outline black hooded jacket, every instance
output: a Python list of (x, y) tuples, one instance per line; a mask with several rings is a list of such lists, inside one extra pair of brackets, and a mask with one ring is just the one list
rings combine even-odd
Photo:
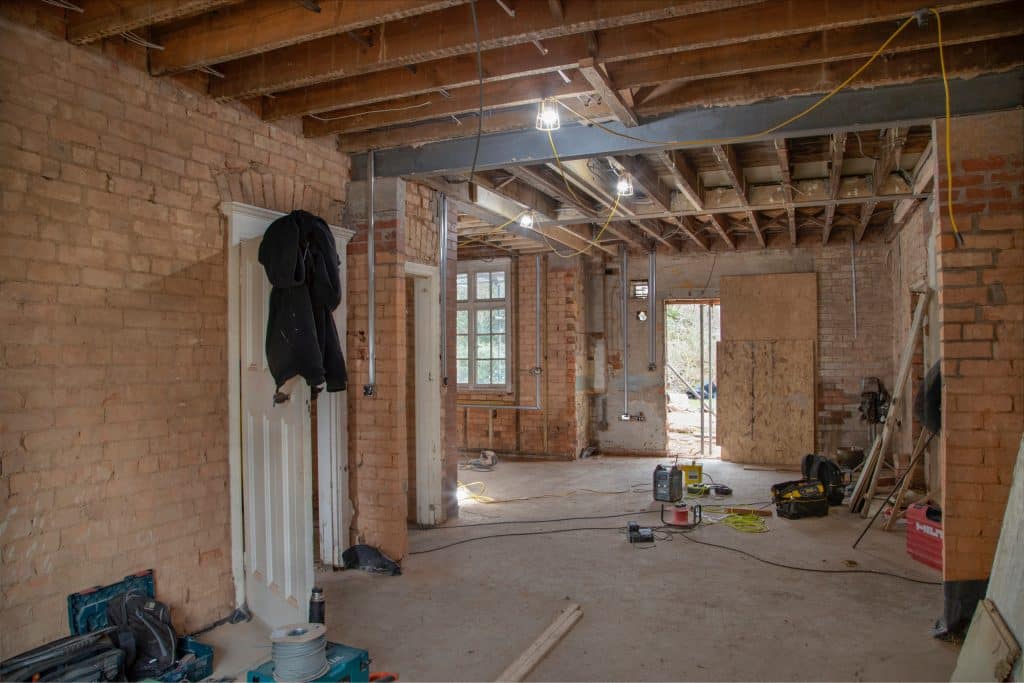
[(292, 376), (301, 375), (314, 390), (326, 383), (327, 392), (344, 391), (347, 385), (347, 375), (344, 357), (332, 313), (341, 301), (339, 261), (333, 236), (324, 220), (305, 211), (297, 210), (274, 221), (265, 232), (259, 248), (259, 261), (264, 267), (272, 287), (265, 347), (269, 368), (279, 390)]

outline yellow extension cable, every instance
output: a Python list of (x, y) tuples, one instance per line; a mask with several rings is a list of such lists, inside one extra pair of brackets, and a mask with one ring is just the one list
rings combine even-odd
[[(648, 139), (619, 132), (577, 111), (561, 100), (554, 100), (561, 106), (577, 117), (607, 133), (626, 139), (652, 145), (678, 146), (685, 145), (690, 147), (723, 144), (731, 144), (765, 137), (791, 124), (815, 110), (843, 90), (871, 65), (905, 29), (917, 17), (916, 13), (903, 21), (872, 55), (869, 59), (842, 82), (818, 100), (797, 114), (765, 130), (750, 134), (731, 137), (685, 141), (661, 141)], [(945, 137), (947, 184), (947, 208), (952, 230), (958, 245), (963, 245), (963, 238), (958, 228), (953, 211), (953, 193), (950, 122), (951, 118), (950, 93), (948, 79), (944, 56), (944, 46), (940, 12), (935, 8), (929, 6), (928, 11), (936, 18), (937, 40), (945, 98)], [(548, 134), (553, 151), (555, 148), (553, 138), (549, 130)], [(561, 163), (556, 150), (555, 157), (561, 171)], [(570, 187), (563, 171), (562, 175), (567, 187)]]

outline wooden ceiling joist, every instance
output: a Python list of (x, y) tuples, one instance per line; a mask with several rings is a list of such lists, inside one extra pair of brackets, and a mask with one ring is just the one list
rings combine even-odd
[(340, 39), (365, 50), (344, 33), (439, 10), (461, 4), (469, 0), (375, 0), (371, 2), (352, 2), (345, 0), (319, 0), (320, 12), (312, 12), (299, 2), (283, 2), (279, 0), (250, 0), (243, 4), (199, 17), (157, 34), (156, 40), (164, 49), (150, 53), (151, 72), (155, 75), (173, 73), (257, 55), (257, 59), (293, 45), (300, 50), (327, 36), (341, 35)]
[(193, 16), (233, 4), (238, 4), (242, 0), (150, 0), (146, 2), (113, 2), (109, 0), (76, 0), (83, 11), (69, 13), (67, 31), (68, 40), (77, 45), (86, 44), (123, 33), (138, 30), (152, 25)]
[(558, 173), (544, 167), (519, 166), (507, 169), (512, 173), (523, 180), (528, 184), (558, 199), (564, 204), (574, 209), (587, 219), (597, 220), (599, 213), (597, 209), (586, 202), (567, 187)]
[(616, 119), (625, 126), (634, 127), (638, 125), (639, 121), (631, 106), (616, 89), (612, 83), (603, 64), (597, 62), (591, 56), (581, 60), (578, 64), (578, 70), (586, 81), (610, 108)]
[[(385, 24), (381, 48), (367, 49), (344, 36), (332, 35), (222, 64), (220, 70), (226, 76), (211, 85), (211, 93), (218, 98), (240, 98), (329, 81), (334, 79), (427, 61), (440, 57), (476, 53), (477, 40), (467, 7), (454, 7), (422, 16), (413, 17)], [(648, 22), (751, 4), (754, 0), (634, 0), (630, 2), (567, 3), (564, 21), (554, 18), (544, 2), (523, 2), (511, 19), (496, 2), (476, 3), (480, 31), (480, 48), (484, 50), (635, 23)], [(348, 3), (373, 9), (378, 2)]]
[(788, 147), (785, 138), (778, 138), (773, 143), (775, 148), (780, 168), (780, 175), (788, 224), (791, 245), (795, 246), (797, 242), (797, 231), (795, 213), (795, 209), (793, 205), (793, 190)]
[[(830, 135), (830, 150), (828, 194), (830, 200), (838, 200), (847, 135), (844, 131)], [(825, 208), (822, 243), (827, 245), (832, 231), (836, 208), (836, 203), (829, 203)]]
[[(620, 171), (629, 174), (633, 181), (650, 200), (659, 211), (671, 211), (672, 202), (670, 190), (662, 184), (658, 175), (650, 163), (644, 158), (640, 156), (624, 156), (612, 157), (608, 160), (618, 167)], [(706, 250), (706, 244), (692, 229), (692, 224), (671, 216), (665, 220), (700, 246)], [(679, 250), (673, 242), (668, 245), (674, 250)], [(660, 237), (659, 242), (666, 243), (666, 239)]]
[(737, 157), (735, 145), (714, 145), (712, 150), (733, 187), (740, 205), (747, 217), (748, 222), (754, 235), (762, 247), (766, 247), (765, 238), (754, 211), (751, 210), (747, 194), (747, 183)]

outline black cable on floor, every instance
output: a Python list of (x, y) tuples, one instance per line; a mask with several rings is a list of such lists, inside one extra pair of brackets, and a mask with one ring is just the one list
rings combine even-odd
[[(672, 534), (678, 534), (695, 543), (738, 553), (765, 564), (790, 570), (826, 574), (871, 574), (890, 577), (924, 585), (941, 586), (942, 582), (919, 579), (881, 570), (863, 569), (822, 569), (796, 566), (765, 559), (741, 549), (691, 538), (690, 533), (668, 527), (657, 527), (656, 530)], [(576, 527), (564, 529), (524, 532), (513, 532), (474, 537), (427, 549), (408, 553), (410, 556), (430, 553), (476, 541), (499, 538), (545, 535), (578, 531), (607, 530), (622, 530), (621, 526), (614, 527)]]
[(680, 533), (683, 537), (692, 542), (741, 554), (757, 561), (776, 567), (799, 571), (830, 574), (872, 574), (890, 577), (924, 585), (941, 586), (942, 582), (919, 579), (881, 570), (863, 569), (824, 569), (795, 566), (769, 560), (760, 557), (741, 549), (700, 540), (692, 537), (686, 533)]
[(647, 514), (659, 512), (656, 510), (639, 510), (635, 511), (606, 515), (583, 516), (534, 520), (515, 520), (488, 522), (461, 524), (449, 526), (442, 526), (426, 527), (417, 531), (448, 530), (460, 529), (472, 527), (515, 524), (536, 524), (571, 521), (598, 519), (609, 519), (634, 515)]
[(425, 554), (449, 548), (470, 542), (497, 538), (526, 536), (543, 535), (562, 533), (580, 531), (603, 530), (623, 530), (621, 526), (613, 527), (577, 527), (565, 529), (560, 529), (526, 532), (513, 532), (476, 537), (465, 539), (440, 546), (419, 551), (409, 552), (408, 555), (418, 555)]

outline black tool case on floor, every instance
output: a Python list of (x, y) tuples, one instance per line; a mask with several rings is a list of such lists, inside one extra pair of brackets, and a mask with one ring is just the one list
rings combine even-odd
[[(106, 586), (98, 586), (68, 596), (68, 623), (73, 635), (91, 633), (108, 627), (107, 602), (115, 596), (133, 590), (155, 599), (155, 584), (153, 570), (147, 570), (125, 577), (122, 581)], [(213, 669), (213, 649), (190, 637), (179, 637), (177, 643), (176, 664), (159, 676), (159, 680), (165, 683), (176, 683), (180, 681), (199, 681), (210, 676)]]
[(776, 484), (771, 487), (772, 497), (778, 516), (789, 519), (795, 519), (827, 516), (829, 507), (824, 485), (818, 480), (795, 480)]

